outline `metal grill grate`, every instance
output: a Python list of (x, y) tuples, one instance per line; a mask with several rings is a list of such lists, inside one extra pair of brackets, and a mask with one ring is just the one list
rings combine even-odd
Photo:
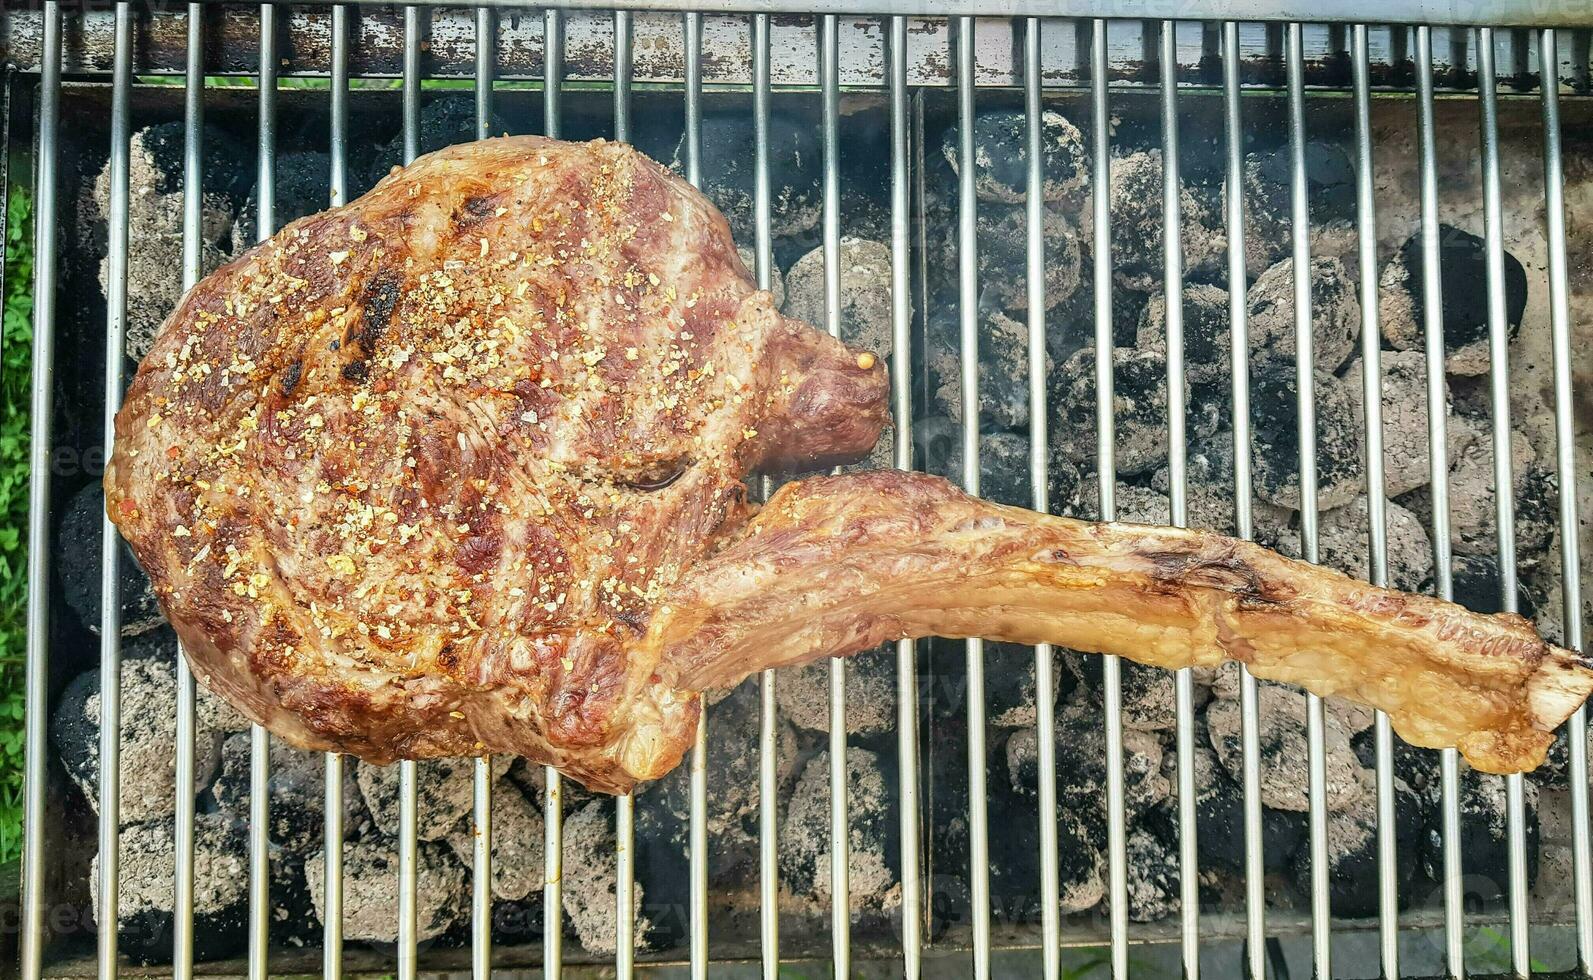
[[(893, 464), (911, 469), (923, 343), (912, 305), (923, 159), (911, 159), (924, 68), (910, 53), (910, 31), (949, 29), (952, 54), (945, 82), (956, 90), (956, 296), (960, 368), (962, 482), (978, 493), (981, 468), (979, 201), (974, 124), (981, 92), (979, 31), (1007, 31), (1013, 43), (1007, 78), (1020, 85), (1026, 126), (1025, 271), (1031, 504), (1050, 510), (1046, 357), (1048, 331), (1041, 122), (1047, 103), (1047, 35), (1077, 43), (1071, 86), (1087, 87), (1090, 129), (1094, 364), (1099, 517), (1116, 516), (1113, 264), (1110, 190), (1115, 22), (1053, 20), (1038, 5), (1015, 3), (1016, 21), (986, 22), (966, 3), (927, 16), (882, 0), (872, 22), (831, 3), (769, 3), (735, 20), (748, 33), (752, 114), (756, 278), (767, 289), (774, 275), (770, 162), (771, 19), (811, 14), (822, 150), (823, 328), (841, 334), (842, 31), (877, 31), (883, 60), (866, 83), (883, 94), (888, 119)], [(93, 74), (92, 60), (63, 46), (64, 10), (44, 3), (39, 16), (25, 841), (21, 930), (22, 975), (42, 976), (51, 966), (47, 881), (51, 453), (59, 227), (70, 216), (58, 193), (64, 58)], [(1569, 275), (1560, 128), (1560, 33), (1555, 27), (1510, 32), (1517, 76), (1546, 65), (1540, 98), (1561, 568), (1566, 645), (1582, 649)], [(1465, 27), (1447, 35), (1476, 51), (1490, 360), (1488, 384), (1502, 606), (1514, 611), (1517, 593), (1495, 26)], [(1372, 136), (1372, 34), (1364, 23), (1329, 32), (1327, 46), (1347, 56), (1352, 104), (1370, 580), (1388, 582)], [(1135, 26), (1155, 73), (1162, 151), (1162, 292), (1166, 302), (1166, 376), (1169, 393), (1185, 389), (1184, 248), (1179, 142), (1180, 81), (1190, 79), (1174, 20)], [(904, 974), (917, 976), (927, 937), (931, 889), (921, 861), (928, 818), (921, 795), (919, 649), (905, 640), (897, 647), (900, 958)], [(99, 922), (114, 920), (119, 882), (120, 547), (104, 521), (100, 642)], [(139, 10), (116, 3), (112, 31), (107, 352), (122, 350), (128, 307), (129, 146)], [(988, 845), (984, 645), (966, 641), (966, 730), (970, 970), (991, 976), (993, 938)], [(1123, 666), (1104, 660), (1108, 920), (1101, 936), (1114, 976), (1129, 972), (1128, 821), (1124, 779)], [(1187, 668), (1175, 682), (1178, 920), (1185, 976), (1197, 976), (1206, 935), (1200, 907), (1200, 855), (1196, 852), (1195, 680)], [(1057, 651), (1034, 649), (1036, 723), (1039, 731), (1039, 933), (1045, 976), (1061, 974), (1053, 672)], [(852, 970), (845, 664), (830, 665), (830, 956), (837, 976)], [(1268, 50), (1282, 64), (1294, 269), (1310, 269), (1312, 244), (1307, 162), (1307, 29), (1300, 23), (1268, 24)], [(1245, 972), (1267, 974), (1258, 686), (1241, 676)], [(183, 287), (200, 278), (207, 22), (205, 4), (188, 3), (184, 20)], [(760, 677), (759, 955), (768, 978), (780, 964), (776, 673)], [(1314, 971), (1330, 976), (1335, 933), (1330, 892), (1324, 703), (1309, 697), (1309, 919)], [(1422, 292), (1439, 296), (1439, 171), (1436, 154), (1434, 27), (1414, 27)], [(1452, 595), (1443, 315), (1437, 303), (1425, 305), (1432, 535), (1438, 594)], [(1294, 279), (1300, 537), (1305, 558), (1318, 559), (1312, 284), (1309, 274)], [(251, 732), (248, 974), (265, 977), (272, 951), (267, 732)], [(1400, 976), (1394, 735), (1375, 719), (1377, 842), (1381, 972)], [(279, 41), (293, 8), (262, 4), (258, 11), (258, 237), (268, 238), (276, 219)], [(690, 755), (688, 964), (705, 977), (713, 955), (708, 860), (707, 720)], [(1569, 721), (1575, 947), (1582, 975), (1593, 976), (1593, 845), (1590, 845), (1585, 709)], [(1450, 975), (1462, 975), (1467, 924), (1458, 759), (1443, 752), (1441, 920)], [(1248, 310), (1243, 289), (1229, 289), (1235, 528), (1253, 536)], [(1242, 186), (1246, 161), (1240, 24), (1209, 20), (1199, 49), (1220, 63), (1221, 161), (1229, 188)], [(490, 760), (477, 760), (473, 804), (470, 969), (486, 977), (493, 963)], [(656, 4), (679, 12), (685, 177), (703, 185), (704, 16), (714, 5)], [(401, 762), (397, 966), (404, 978), (418, 969), (417, 767)], [(343, 759), (327, 755), (323, 973), (342, 975)], [(348, 178), (352, 8), (330, 8), (330, 203), (345, 201)], [(1508, 779), (1508, 940), (1511, 970), (1532, 972), (1524, 782)], [(543, 964), (556, 977), (562, 965), (562, 803), (558, 772), (546, 770)], [(176, 858), (175, 975), (194, 974), (194, 796), (178, 793)], [(635, 970), (635, 815), (630, 797), (617, 801), (614, 859), (619, 950), (617, 972)], [(410, 5), (402, 10), (402, 154), (407, 162), (420, 152), (422, 39), (426, 22), (449, 12)], [(612, 136), (627, 140), (632, 127), (634, 46), (641, 20), (625, 9), (612, 13)], [(564, 88), (564, 10), (541, 11), (540, 82), (544, 133), (557, 136)], [(503, 7), (474, 10), (477, 137), (488, 136)], [(1171, 397), (1166, 415), (1168, 494), (1172, 524), (1188, 525), (1186, 403)], [(178, 658), (177, 786), (194, 786), (196, 689)], [(1244, 194), (1227, 194), (1223, 211), (1231, 283), (1247, 279)], [(103, 442), (109, 446), (124, 380), (121, 357), (107, 356)], [(120, 959), (115, 927), (98, 930), (98, 972), (115, 974)], [(27, 67), (28, 26), (8, 25), (11, 58)], [(1498, 28), (1542, 20), (1523, 7), (1490, 13)], [(1271, 17), (1269, 5), (1239, 4), (1215, 16)], [(1392, 61), (1402, 61), (1406, 32), (1391, 32)]]

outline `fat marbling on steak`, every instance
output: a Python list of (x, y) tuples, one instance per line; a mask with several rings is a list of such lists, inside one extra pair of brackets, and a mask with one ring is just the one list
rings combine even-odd
[(885, 372), (875, 359), (779, 313), (749, 281), (722, 217), (690, 186), (628, 146), (515, 137), (458, 146), (421, 158), (351, 204), (297, 221), (197, 285), (174, 312), (127, 393), (105, 482), (109, 512), (147, 570), (198, 678), (291, 744), (347, 752), (371, 761), (508, 751), (557, 767), (592, 788), (621, 793), (676, 766), (694, 734), (703, 688), (731, 685), (759, 669), (861, 651), (893, 638), (934, 634), (1057, 644), (1173, 667), (1242, 660), (1257, 674), (1386, 709), (1400, 735), (1421, 746), (1456, 746), (1480, 769), (1512, 772), (1541, 762), (1553, 730), (1593, 688), (1588, 662), (1542, 642), (1520, 616), (1481, 616), (1430, 598), (1385, 591), (1232, 539), (1178, 529), (1080, 522), (977, 501), (936, 478), (889, 471), (791, 482), (759, 511), (742, 482), (751, 471), (821, 467), (864, 455), (887, 423)]

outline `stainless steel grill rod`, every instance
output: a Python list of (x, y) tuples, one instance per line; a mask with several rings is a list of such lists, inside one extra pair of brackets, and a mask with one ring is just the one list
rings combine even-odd
[[(836, 977), (849, 976), (851, 966), (846, 702), (846, 658), (831, 658), (829, 664), (830, 855), (832, 967)], [(826, 330), (833, 336), (840, 337), (840, 286), (839, 85), (838, 16), (831, 14), (820, 19), (821, 134), (822, 138), (822, 236)]]
[(44, 849), (47, 785), (47, 753), (50, 566), (50, 461), (52, 446), (55, 299), (57, 264), (57, 191), (61, 72), (61, 12), (58, 0), (46, 0), (43, 6), (42, 56), (38, 114), (39, 124), (35, 202), (33, 333), (30, 414), (29, 527), (26, 663), (25, 676), (24, 813), (20, 974), (27, 980), (42, 976), (45, 906)]
[[(1110, 118), (1108, 100), (1107, 20), (1095, 19), (1092, 23), (1091, 42), (1092, 150), (1093, 276), (1099, 518), (1106, 521), (1115, 520), (1115, 438), (1113, 360), (1112, 262), (1110, 207)], [(1126, 821), (1121, 700), (1121, 659), (1115, 656), (1103, 657), (1108, 829), (1108, 889), (1112, 976), (1120, 980), (1128, 975), (1128, 946)]]
[[(961, 16), (956, 22), (957, 37), (958, 201), (958, 287), (960, 330), (962, 482), (968, 494), (980, 494), (980, 452), (978, 350), (979, 313), (978, 302), (976, 162), (974, 131), (975, 117), (975, 18)], [(985, 700), (983, 642), (977, 638), (966, 639), (970, 882), (973, 947), (973, 977), (984, 980), (990, 976), (990, 913), (987, 804), (986, 799)]]
[[(1161, 21), (1159, 56), (1163, 150), (1163, 259), (1167, 354), (1168, 456), (1170, 517), (1172, 525), (1187, 528), (1186, 424), (1180, 159), (1177, 105), (1177, 72), (1176, 21)], [(1194, 762), (1194, 694), (1192, 669), (1182, 668), (1175, 672), (1176, 725), (1181, 947), (1185, 980), (1197, 980), (1199, 973), (1199, 883)]]
[[(562, 844), (562, 775), (549, 765), (545, 770), (545, 861), (543, 968), (547, 980), (557, 980), (562, 974), (562, 937), (563, 929), (562, 884), (563, 861)], [(544, 74), (544, 135), (557, 139), (560, 134), (561, 99), (564, 52), (563, 20), (561, 10), (550, 8), (544, 12), (545, 53)]]
[(475, 33), (476, 38), (474, 91), (476, 111), (477, 139), (484, 139), (491, 135), (490, 126), (495, 70), (496, 24), (495, 13), (491, 8), (483, 6), (476, 10)]
[[(911, 242), (908, 177), (908, 139), (909, 115), (906, 58), (906, 18), (897, 15), (889, 20), (889, 79), (891, 167), (892, 331), (892, 397), (895, 426), (894, 465), (899, 469), (912, 470), (911, 339), (912, 316), (909, 253)], [(918, 692), (915, 642), (906, 638), (897, 644), (898, 732), (901, 860), (903, 973), (905, 980), (918, 980), (921, 970), (921, 907), (919, 857), (918, 746)]]
[[(177, 681), (175, 835), (175, 906), (173, 916), (173, 975), (176, 980), (185, 980), (193, 975), (195, 873), (194, 864), (196, 687), (186, 658), (179, 648), (175, 666)], [(182, 286), (185, 293), (197, 283), (202, 273), (202, 250), (203, 186), (204, 4), (192, 1), (187, 8), (187, 36), (185, 77), (184, 126)]]
[[(1291, 197), (1292, 249), (1294, 284), (1298, 443), (1299, 447), (1300, 531), (1303, 558), (1313, 563), (1318, 562), (1316, 440), (1308, 190), (1305, 165), (1304, 68), (1302, 25), (1292, 21), (1286, 28)], [(1311, 916), (1314, 969), (1316, 976), (1331, 976), (1331, 938), (1328, 843), (1327, 839), (1325, 718), (1321, 698), (1308, 692), (1309, 843), (1311, 862)]]
[[(1388, 585), (1387, 517), (1382, 408), (1381, 335), (1378, 306), (1378, 273), (1371, 129), (1367, 26), (1355, 24), (1351, 30), (1351, 54), (1355, 119), (1358, 261), (1360, 273), (1361, 341), (1367, 500), (1368, 504), (1370, 581), (1381, 588)], [(1375, 716), (1375, 740), (1380, 958), (1383, 976), (1399, 977), (1397, 860), (1392, 731), (1386, 714), (1380, 711)]]
[(632, 13), (627, 10), (615, 10), (614, 15), (614, 46), (613, 50), (614, 68), (614, 126), (617, 141), (628, 142), (630, 138), (633, 47), (633, 28)]
[[(615, 967), (618, 978), (628, 978), (634, 974), (635, 874), (634, 793), (627, 793), (616, 799), (616, 946)], [(614, 15), (613, 80), (614, 139), (627, 143), (630, 139), (630, 102), (632, 67), (631, 21), (629, 12), (617, 10)]]
[[(1571, 328), (1559, 100), (1557, 31), (1548, 28), (1540, 33), (1540, 52), (1544, 146), (1546, 230), (1550, 294), (1551, 339), (1554, 374), (1556, 469), (1559, 485), (1559, 527), (1561, 539), (1561, 574), (1566, 646), (1579, 652), (1584, 650), (1580, 577), (1581, 563), (1574, 433), (1575, 411), (1573, 399), (1570, 345)], [(1567, 732), (1570, 751), (1570, 780), (1576, 929), (1579, 966), (1584, 976), (1593, 976), (1593, 829), (1589, 824), (1589, 780), (1587, 750), (1587, 709), (1583, 706), (1568, 719)]]
[[(1478, 73), (1484, 203), (1486, 276), (1488, 289), (1491, 415), (1494, 458), (1494, 489), (1501, 604), (1505, 611), (1518, 612), (1509, 379), (1509, 342), (1504, 277), (1503, 226), (1499, 150), (1494, 36), (1492, 28), (1477, 29)], [(1517, 976), (1526, 977), (1531, 973), (1524, 775), (1517, 773), (1505, 777), (1506, 791), (1509, 894), (1509, 924), (1512, 967)]]
[[(492, 803), (493, 775), (492, 762), (489, 756), (476, 757), (473, 767), (472, 818), (475, 830), (472, 840), (472, 975), (475, 980), (489, 980), (492, 968)], [(490, 137), (493, 93), (492, 81), (495, 64), (496, 38), (496, 22), (493, 11), (483, 8), (476, 11), (476, 47), (475, 126), (477, 140)]]
[[(1441, 261), (1438, 211), (1431, 28), (1421, 24), (1415, 30), (1421, 225), (1423, 266), (1422, 281), (1428, 405), (1428, 436), (1431, 482), (1431, 538), (1434, 550), (1436, 593), (1446, 601), (1453, 598), (1448, 483), (1447, 421), (1448, 409), (1441, 300)], [(1465, 976), (1462, 864), (1458, 791), (1458, 753), (1453, 748), (1441, 750), (1441, 819), (1444, 856), (1443, 877), (1446, 965), (1450, 977)]]
[[(1048, 432), (1047, 424), (1044, 212), (1043, 111), (1041, 84), (1041, 19), (1029, 18), (1025, 21), (1023, 73), (1026, 123), (1026, 278), (1028, 321), (1028, 365), (1030, 440), (1030, 475), (1033, 508), (1039, 513), (1049, 513)], [(1060, 899), (1053, 674), (1054, 652), (1048, 643), (1035, 646), (1035, 688), (1038, 768), (1037, 777), (1040, 853), (1042, 961), (1046, 980), (1056, 980), (1060, 973)]]
[[(399, 816), (398, 871), (399, 881), (397, 939), (397, 976), (402, 980), (415, 980), (418, 968), (418, 812), (417, 763), (413, 760), (406, 759), (399, 762)], [(407, 167), (420, 153), (420, 8), (411, 4), (404, 9), (404, 47), (401, 103), (403, 162)]]
[(421, 103), (421, 19), (424, 13), (416, 4), (404, 7), (404, 50), (403, 55), (401, 115), (402, 119), (403, 161), (406, 166), (420, 155), (419, 122)]
[[(99, 823), (98, 905), (95, 914), (98, 930), (98, 968), (100, 977), (114, 977), (118, 974), (121, 684), (120, 536), (107, 514), (102, 516), (100, 642)], [(108, 458), (115, 442), (115, 418), (123, 396), (124, 335), (127, 315), (132, 56), (132, 8), (127, 1), (116, 3), (109, 163), (109, 195), (106, 344), (102, 441)]]
[[(759, 759), (759, 836), (760, 942), (762, 969), (764, 980), (777, 980), (779, 973), (778, 878), (778, 806), (776, 673), (771, 668), (760, 672)], [(769, 290), (772, 280), (771, 197), (769, 162), (769, 130), (771, 85), (770, 62), (770, 22), (768, 14), (754, 14), (751, 22), (755, 148), (754, 173), (755, 273), (759, 289)], [(771, 491), (771, 481), (766, 477), (761, 480), (762, 495), (766, 500)]]
[[(345, 760), (341, 754), (325, 753), (323, 835), (325, 866), (322, 909), (323, 921), (322, 974), (331, 980), (338, 980), (342, 977), (343, 911), (343, 779)], [(336, 207), (348, 201), (346, 139), (348, 115), (348, 7), (337, 4), (332, 11), (331, 120), (329, 143), (330, 167), (330, 203)]]
[[(707, 779), (707, 712), (705, 708), (700, 714), (690, 758), (689, 786), (690, 798), (689, 833), (690, 968), (692, 980), (706, 980), (708, 974)], [(700, 190), (702, 182), (701, 153), (701, 76), (702, 14), (692, 12), (683, 15), (685, 50), (685, 165), (687, 181)]]
[[(250, 885), (248, 933), (248, 980), (267, 980), (269, 972), (270, 874), (270, 843), (269, 824), (270, 802), (270, 734), (263, 726), (251, 724), (249, 838), (249, 863)], [(273, 3), (260, 4), (260, 31), (257, 168), (257, 240), (264, 241), (273, 232), (275, 221), (275, 180), (277, 76), (276, 11)]]
[[(1244, 208), (1244, 158), (1240, 87), (1239, 24), (1229, 21), (1221, 26), (1225, 120), (1225, 151), (1227, 188), (1225, 224), (1228, 237), (1228, 290), (1231, 331), (1230, 364), (1233, 429), (1235, 528), (1239, 538), (1253, 538), (1252, 475), (1249, 393), (1249, 343)], [(1246, 930), (1245, 971), (1252, 980), (1264, 980), (1266, 973), (1265, 891), (1259, 756), (1259, 717), (1257, 683), (1246, 667), (1240, 664), (1245, 858)]]

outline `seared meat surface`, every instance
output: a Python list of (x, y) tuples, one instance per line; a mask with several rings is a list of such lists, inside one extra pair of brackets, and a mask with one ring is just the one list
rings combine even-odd
[(695, 732), (701, 689), (732, 684), (762, 668), (857, 652), (896, 637), (935, 634), (1056, 643), (1169, 667), (1242, 659), (1254, 672), (1387, 709), (1400, 734), (1419, 745), (1457, 745), (1478, 768), (1508, 772), (1538, 764), (1557, 726), (1593, 689), (1593, 668), (1571, 653), (1546, 646), (1518, 616), (1480, 616), (1432, 599), (1380, 590), (1230, 539), (1175, 529), (1083, 523), (980, 502), (921, 474), (877, 473), (793, 482), (757, 512), (742, 481), (755, 470), (821, 467), (863, 456), (887, 423), (885, 370), (875, 359), (781, 314), (748, 281), (723, 218), (689, 186), (627, 146), (513, 137), (451, 148), (422, 158), (349, 205), (297, 221), (195, 287), (171, 317), (128, 392), (105, 480), (109, 512), (147, 570), (198, 678), (293, 745), (349, 752), (371, 761), (509, 751), (557, 767), (592, 788), (621, 793), (676, 766)]

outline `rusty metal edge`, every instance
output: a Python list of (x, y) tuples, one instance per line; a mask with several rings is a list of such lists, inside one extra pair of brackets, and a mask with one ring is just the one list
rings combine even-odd
[[(639, 86), (682, 83), (686, 57), (672, 0), (661, 0), (663, 8), (641, 4), (634, 20), (634, 82)], [(357, 78), (397, 78), (402, 72), (404, 35), (401, 5), (362, 4), (351, 19), (350, 74)], [(331, 48), (330, 7), (304, 3), (279, 9), (282, 78), (324, 77), (329, 71)], [(205, 57), (207, 75), (254, 76), (258, 70), (259, 5), (217, 2), (213, 13)], [(181, 75), (186, 61), (186, 4), (161, 1), (144, 5), (136, 21), (135, 72), (144, 76)], [(110, 3), (89, 0), (76, 6), (64, 23), (64, 71), (68, 78), (96, 78), (110, 73), (114, 24)], [(605, 83), (612, 78), (612, 16), (582, 2), (566, 18), (565, 80), (574, 83)], [(436, 8), (422, 50), (424, 72), (429, 79), (472, 79), (475, 67), (474, 17), (468, 8)], [(887, 81), (883, 21), (853, 11), (840, 18), (840, 76), (844, 88), (882, 88)], [(704, 20), (701, 80), (708, 86), (750, 85), (750, 60), (745, 17), (715, 12)], [(505, 8), (498, 20), (495, 69), (499, 82), (538, 82), (543, 72), (543, 19), (524, 10)], [(816, 28), (812, 15), (775, 16), (771, 32), (771, 75), (775, 86), (816, 86)], [(908, 84), (917, 88), (951, 85), (950, 23), (939, 16), (909, 17)], [(43, 19), (35, 1), (0, 6), (0, 62), (27, 74), (38, 71)], [(1004, 17), (980, 17), (977, 84), (995, 87), (1019, 85), (1022, 79), (1013, 48), (1014, 22)], [(1334, 34), (1322, 22), (1324, 14), (1312, 14), (1317, 20), (1307, 37), (1308, 83), (1347, 86), (1347, 53), (1334, 49)], [(1203, 45), (1202, 24), (1189, 22), (1178, 31), (1179, 79), (1190, 84), (1217, 84), (1220, 67)], [(1154, 75), (1143, 64), (1140, 21), (1114, 23), (1110, 37), (1115, 81), (1142, 81)], [(1074, 32), (1054, 31), (1041, 59), (1045, 85), (1066, 86), (1083, 81)], [(1374, 84), (1400, 84), (1408, 69), (1389, 30), (1373, 31)], [(1246, 84), (1276, 81), (1278, 67), (1269, 56), (1259, 35), (1242, 44)], [(1561, 62), (1562, 78), (1576, 78), (1575, 58)], [(1216, 0), (1187, 0), (1189, 17)], [(1074, 10), (1054, 3), (1048, 14), (1074, 16)], [(1396, 3), (1384, 20), (1404, 9)], [(1521, 5), (1548, 0), (1511, 0)], [(900, 0), (870, 0), (889, 5)]]

